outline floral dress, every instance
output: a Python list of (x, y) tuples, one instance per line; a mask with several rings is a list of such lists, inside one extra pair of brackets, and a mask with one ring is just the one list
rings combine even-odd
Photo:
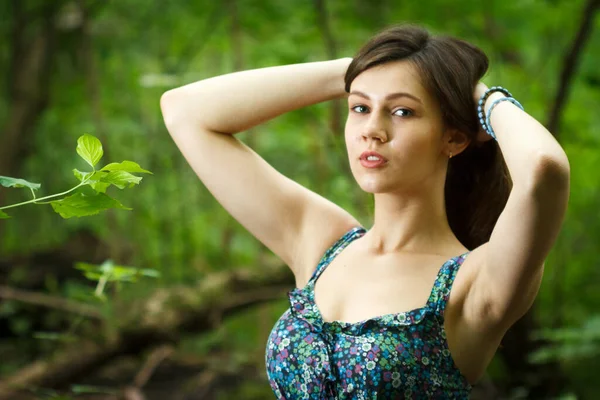
[(350, 230), (326, 251), (305, 288), (296, 288), (288, 292), (290, 306), (275, 324), (268, 338), (265, 355), (267, 374), (270, 385), (278, 399), (467, 399), (472, 387), (456, 366), (448, 348), (443, 322), (444, 311), (455, 275), (469, 252), (448, 260), (441, 266), (426, 305), (410, 311), (379, 316), (353, 323), (338, 321), (324, 322), (314, 300), (314, 287), (316, 281), (330, 263), (349, 243), (365, 234), (366, 230), (359, 226)]

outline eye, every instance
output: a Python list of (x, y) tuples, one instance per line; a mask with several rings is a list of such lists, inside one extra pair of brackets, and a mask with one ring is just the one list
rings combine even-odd
[[(413, 116), (414, 114), (412, 110), (405, 108), (401, 108), (396, 110), (397, 111), (393, 113), (401, 117), (406, 117)], [(368, 107), (363, 105), (357, 105), (350, 108), (350, 109), (356, 113), (361, 114), (365, 113), (368, 111)], [(361, 109), (365, 109), (363, 111), (359, 110)], [(401, 114), (397, 113), (401, 112)]]
[(399, 108), (395, 113), (401, 112), (404, 113), (398, 116), (405, 117), (412, 116), (413, 114), (414, 113), (410, 110), (405, 108)]
[(367, 107), (363, 105), (357, 105), (353, 107), (351, 107), (352, 112), (353, 111), (358, 113), (362, 113), (364, 112), (356, 111), (357, 108), (362, 108), (366, 109)]

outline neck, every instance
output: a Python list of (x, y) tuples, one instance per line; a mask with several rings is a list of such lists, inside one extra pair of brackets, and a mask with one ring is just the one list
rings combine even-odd
[(455, 236), (448, 223), (444, 200), (444, 182), (440, 184), (430, 185), (420, 185), (417, 191), (405, 190), (401, 192), (375, 194), (374, 224), (365, 236), (365, 243), (374, 254), (384, 254), (400, 252), (431, 254), (439, 253), (442, 255), (456, 251), (457, 247), (464, 248)]

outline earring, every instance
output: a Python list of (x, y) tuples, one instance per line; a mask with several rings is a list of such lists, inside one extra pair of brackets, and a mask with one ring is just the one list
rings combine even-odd
[(450, 152), (449, 155), (449, 159), (452, 158), (452, 152)]

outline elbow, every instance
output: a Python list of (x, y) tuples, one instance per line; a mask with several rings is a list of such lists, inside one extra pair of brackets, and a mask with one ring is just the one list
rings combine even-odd
[(556, 189), (560, 189), (562, 188), (568, 190), (570, 181), (570, 164), (567, 156), (562, 150), (560, 154), (547, 155), (545, 154), (539, 156), (535, 171), (536, 183), (545, 186), (550, 186)]
[(176, 110), (178, 109), (177, 102), (177, 94), (176, 89), (172, 89), (163, 93), (160, 99), (160, 107), (164, 122), (167, 128), (168, 129), (173, 126), (178, 119)]
[(165, 114), (169, 107), (172, 102), (172, 101), (174, 90), (168, 90), (161, 95), (160, 100), (160, 107), (163, 114)]
[(570, 166), (566, 155), (540, 156), (534, 166), (530, 182), (527, 186), (532, 195), (546, 204), (550, 204), (549, 201), (567, 204), (570, 190)]

